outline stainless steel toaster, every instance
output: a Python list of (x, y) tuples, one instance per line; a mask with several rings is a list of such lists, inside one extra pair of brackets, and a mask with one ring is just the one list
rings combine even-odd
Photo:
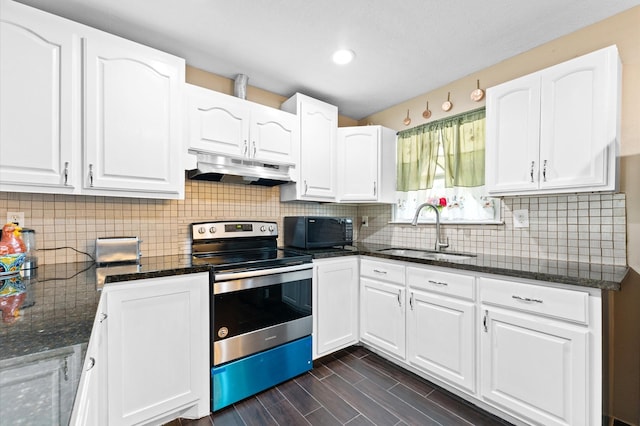
[(141, 256), (140, 245), (142, 241), (137, 237), (101, 237), (96, 239), (96, 262), (99, 264), (121, 262), (138, 262)]

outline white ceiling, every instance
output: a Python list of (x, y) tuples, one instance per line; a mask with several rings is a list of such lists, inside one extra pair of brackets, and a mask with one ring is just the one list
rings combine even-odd
[[(442, 86), (532, 48), (640, 4), (640, 0), (544, 0), (526, 1), (504, 0), (318, 0), (314, 1), (286, 0), (18, 0), (22, 2), (185, 58), (187, 64), (230, 78), (242, 73), (249, 76), (249, 84), (287, 97), (298, 91), (337, 105), (341, 114), (356, 120)], [(348, 48), (356, 51), (356, 58), (349, 66), (336, 66), (331, 61), (331, 55), (336, 48)]]

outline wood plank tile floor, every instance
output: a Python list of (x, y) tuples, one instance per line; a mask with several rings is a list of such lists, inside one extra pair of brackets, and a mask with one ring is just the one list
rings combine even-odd
[(347, 425), (351, 426), (370, 425), (461, 425), (497, 425), (504, 426), (508, 423), (468, 403), (409, 372), (398, 367), (362, 347), (354, 346), (314, 362), (313, 370), (273, 388), (198, 420), (179, 419), (171, 422), (169, 426), (248, 426), (279, 425), (283, 426), (300, 425)]

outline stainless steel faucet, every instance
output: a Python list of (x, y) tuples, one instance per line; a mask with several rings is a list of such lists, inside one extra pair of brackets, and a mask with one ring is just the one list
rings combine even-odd
[(436, 217), (436, 230), (435, 251), (440, 251), (445, 248), (449, 247), (449, 242), (448, 237), (446, 243), (442, 243), (440, 237), (441, 234), (440, 229), (440, 212), (438, 208), (435, 204), (427, 203), (423, 203), (417, 207), (417, 209), (413, 219), (411, 223), (413, 226), (417, 226), (419, 214), (424, 207), (431, 207), (435, 211)]

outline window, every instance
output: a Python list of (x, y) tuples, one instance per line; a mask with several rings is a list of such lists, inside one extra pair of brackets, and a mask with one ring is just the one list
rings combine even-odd
[[(484, 130), (485, 114), (484, 109), (478, 110), (430, 123), (398, 133), (398, 157), (397, 202), (393, 207), (393, 222), (411, 222), (419, 204), (427, 202), (440, 206), (441, 222), (458, 223), (500, 223), (500, 200), (487, 196), (484, 185)], [(435, 212), (431, 209), (422, 209), (419, 222), (430, 222), (435, 220)]]

